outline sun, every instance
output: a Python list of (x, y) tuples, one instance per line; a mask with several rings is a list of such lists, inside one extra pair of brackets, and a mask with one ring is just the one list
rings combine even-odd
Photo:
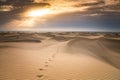
[(51, 10), (49, 9), (36, 9), (38, 10), (33, 10), (29, 11), (27, 15), (30, 17), (38, 17), (46, 15), (51, 13)]

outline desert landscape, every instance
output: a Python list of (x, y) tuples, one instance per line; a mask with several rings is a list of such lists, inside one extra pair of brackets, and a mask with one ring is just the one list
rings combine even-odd
[(120, 0), (0, 0), (0, 80), (120, 80)]
[(0, 32), (0, 80), (120, 80), (120, 33), (100, 32), (46, 32), (42, 33), (38, 32), (19, 32), (15, 31), (17, 32)]

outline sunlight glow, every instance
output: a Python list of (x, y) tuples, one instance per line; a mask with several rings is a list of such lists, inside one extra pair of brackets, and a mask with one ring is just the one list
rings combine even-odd
[(23, 21), (19, 21), (20, 23), (19, 22), (20, 27), (26, 28), (30, 27), (28, 28), (32, 28), (39, 24), (39, 26), (42, 25), (43, 27), (43, 23), (45, 25), (44, 23), (49, 19), (52, 17), (53, 17), (60, 14), (69, 13), (79, 11), (83, 12), (84, 11), (88, 8), (90, 8), (85, 6), (78, 8), (72, 6), (70, 6), (74, 4), (69, 4), (65, 3), (67, 4), (63, 3), (65, 4), (61, 4), (57, 5), (59, 4), (54, 4), (49, 7), (33, 8), (28, 9), (24, 14), (21, 14), (22, 17), (24, 17)]
[(38, 17), (46, 15), (51, 13), (52, 12), (48, 9), (41, 9), (43, 10), (39, 9), (37, 10), (30, 10), (32, 11), (28, 12), (28, 16), (31, 17)]

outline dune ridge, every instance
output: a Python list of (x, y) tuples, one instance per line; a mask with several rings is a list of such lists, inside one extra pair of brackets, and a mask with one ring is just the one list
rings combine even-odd
[(96, 58), (108, 63), (117, 68), (120, 69), (120, 63), (119, 65), (120, 61), (119, 59), (120, 57), (119, 52), (120, 54), (120, 48), (119, 50), (120, 46), (120, 40), (107, 39), (103, 38), (94, 39), (82, 38), (76, 38), (78, 39), (74, 39), (68, 43), (68, 46), (67, 44), (70, 53), (77, 53), (75, 52), (79, 53), (81, 49), (87, 50), (91, 52), (91, 54), (82, 54), (84, 55), (88, 55)]

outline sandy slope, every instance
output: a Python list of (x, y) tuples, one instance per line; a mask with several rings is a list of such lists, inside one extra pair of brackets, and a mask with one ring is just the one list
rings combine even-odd
[[(40, 43), (15, 43), (17, 42), (0, 43), (0, 80), (120, 80), (120, 73), (119, 66), (120, 68), (119, 62), (120, 64), (119, 57), (120, 59), (119, 53), (120, 53), (118, 48), (120, 45), (119, 46), (119, 42), (115, 41), (100, 39), (102, 38), (98, 39), (93, 40), (93, 39), (78, 38), (62, 41), (58, 41), (51, 39), (47, 38), (49, 39), (44, 40)], [(114, 47), (109, 47), (112, 46)]]

